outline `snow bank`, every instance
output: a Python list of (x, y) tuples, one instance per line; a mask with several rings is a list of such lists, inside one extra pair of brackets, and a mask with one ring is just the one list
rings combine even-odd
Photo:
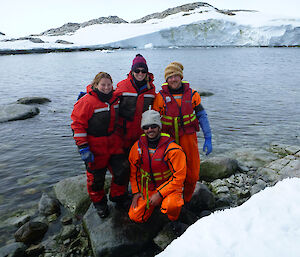
[(207, 217), (200, 219), (193, 225), (179, 238), (173, 241), (158, 257), (172, 256), (207, 257), (215, 256), (232, 257), (237, 256), (250, 257), (254, 256), (259, 257), (280, 257), (284, 256), (295, 257), (299, 257), (300, 245), (299, 247), (300, 237), (300, 178), (291, 178), (277, 183), (274, 187), (268, 188), (255, 195), (242, 205), (236, 208), (217, 212)]

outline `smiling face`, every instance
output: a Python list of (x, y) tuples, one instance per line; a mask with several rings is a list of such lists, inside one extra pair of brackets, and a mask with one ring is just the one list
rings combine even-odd
[(180, 88), (181, 84), (181, 77), (178, 75), (174, 75), (167, 78), (167, 80), (168, 85), (171, 89), (175, 90), (179, 88)]
[(143, 130), (145, 134), (149, 139), (153, 139), (157, 137), (160, 134), (161, 130), (159, 126), (155, 124), (153, 125), (145, 126), (144, 125)]
[(113, 88), (112, 83), (112, 81), (110, 79), (106, 78), (101, 78), (97, 85), (96, 86), (97, 89), (101, 92), (105, 94), (107, 94), (111, 92)]
[(132, 73), (136, 80), (139, 81), (143, 81), (145, 78), (147, 74), (146, 70), (143, 68), (138, 68), (134, 70), (133, 69)]

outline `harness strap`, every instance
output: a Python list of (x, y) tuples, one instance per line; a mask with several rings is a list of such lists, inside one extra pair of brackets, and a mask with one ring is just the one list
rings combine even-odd
[[(180, 117), (173, 117), (165, 115), (163, 115), (163, 118), (169, 120), (170, 120), (170, 122), (166, 121), (162, 121), (161, 120), (162, 124), (172, 126), (174, 122), (175, 141), (178, 145), (179, 143), (179, 127), (178, 122), (179, 118), (181, 121)], [(184, 114), (183, 119), (189, 119), (185, 121), (184, 120), (183, 125), (186, 125), (192, 122), (196, 119), (196, 115), (194, 113), (192, 114), (185, 115)]]
[(141, 171), (142, 176), (141, 177), (141, 192), (143, 195), (143, 190), (144, 180), (145, 178), (146, 194), (146, 200), (147, 198), (146, 208), (149, 209), (149, 197), (148, 186), (150, 179), (151, 181), (150, 174), (142, 169), (140, 169)]

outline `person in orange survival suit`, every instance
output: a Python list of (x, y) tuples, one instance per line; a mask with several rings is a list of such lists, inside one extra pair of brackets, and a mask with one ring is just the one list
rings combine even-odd
[(133, 195), (133, 199), (129, 211), (129, 216), (131, 220), (140, 223), (146, 222), (153, 212), (155, 207), (160, 206), (160, 211), (167, 216), (169, 220), (174, 221), (178, 219), (182, 207), (184, 203), (182, 194), (184, 181), (186, 176), (186, 157), (181, 147), (175, 143), (168, 134), (161, 133), (161, 127), (160, 114), (153, 110), (148, 110), (142, 114), (141, 126), (145, 133), (140, 138), (132, 147), (129, 156), (130, 168), (131, 166), (130, 181)]
[(165, 75), (166, 83), (163, 84), (161, 89), (154, 100), (153, 109), (159, 111), (162, 116), (162, 131), (170, 134), (183, 149), (187, 157), (187, 174), (184, 189), (184, 198), (185, 202), (189, 202), (191, 199), (197, 182), (199, 178), (200, 164), (200, 160), (196, 132), (199, 131), (199, 123), (201, 125), (205, 140), (203, 148), (203, 151), (207, 150), (206, 155), (208, 155), (212, 150), (211, 136), (212, 136), (210, 127), (206, 112), (201, 104), (201, 99), (198, 92), (190, 88), (189, 83), (183, 80), (183, 64), (176, 62), (172, 62), (165, 68)]
[(100, 72), (95, 77), (90, 87), (88, 86), (91, 90), (77, 101), (71, 115), (72, 122), (71, 127), (73, 131), (75, 141), (82, 159), (85, 163), (87, 168), (87, 187), (90, 198), (94, 205), (101, 219), (109, 215), (109, 211), (107, 203), (107, 198), (104, 191), (105, 174), (108, 167), (111, 172), (113, 177), (110, 189), (110, 200), (122, 204), (127, 198), (127, 189), (129, 178), (129, 164), (122, 148), (122, 140), (117, 129), (119, 106), (119, 99), (113, 94), (112, 79), (110, 75), (104, 72)]
[(116, 89), (115, 93), (120, 99), (120, 123), (124, 130), (124, 148), (126, 153), (129, 153), (130, 148), (143, 132), (140, 127), (142, 114), (144, 111), (148, 110), (153, 103), (155, 96), (155, 87), (153, 83), (154, 78), (153, 74), (148, 72), (148, 68), (147, 63), (145, 59), (141, 54), (137, 54), (132, 63), (131, 70), (128, 75), (126, 79), (119, 82)]

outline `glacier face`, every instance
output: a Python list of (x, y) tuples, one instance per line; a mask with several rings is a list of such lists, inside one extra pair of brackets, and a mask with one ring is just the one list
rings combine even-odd
[[(111, 47), (124, 48), (182, 47), (205, 46), (300, 46), (300, 18), (288, 18), (268, 15), (260, 12), (246, 10), (222, 11), (210, 6), (199, 6), (201, 7), (180, 11), (182, 12), (170, 13), (166, 16), (162, 15), (149, 19), (142, 23), (100, 24), (94, 24), (80, 28), (72, 33), (67, 33), (53, 36), (49, 35), (35, 36), (34, 41), (26, 38), (12, 39), (8, 39), (7, 36), (0, 36), (0, 51), (10, 50), (43, 49), (74, 49), (82, 47), (93, 48)], [(70, 45), (64, 45), (57, 42), (70, 42)], [(41, 43), (37, 43), (39, 38)]]
[(187, 25), (183, 25), (140, 36), (107, 44), (104, 46), (121, 47), (132, 47), (143, 48), (150, 44), (154, 47), (162, 47), (205, 46), (300, 46), (300, 27), (294, 27), (290, 25), (269, 26), (255, 27), (248, 25), (241, 25), (230, 21), (215, 19), (209, 19), (192, 23)]

